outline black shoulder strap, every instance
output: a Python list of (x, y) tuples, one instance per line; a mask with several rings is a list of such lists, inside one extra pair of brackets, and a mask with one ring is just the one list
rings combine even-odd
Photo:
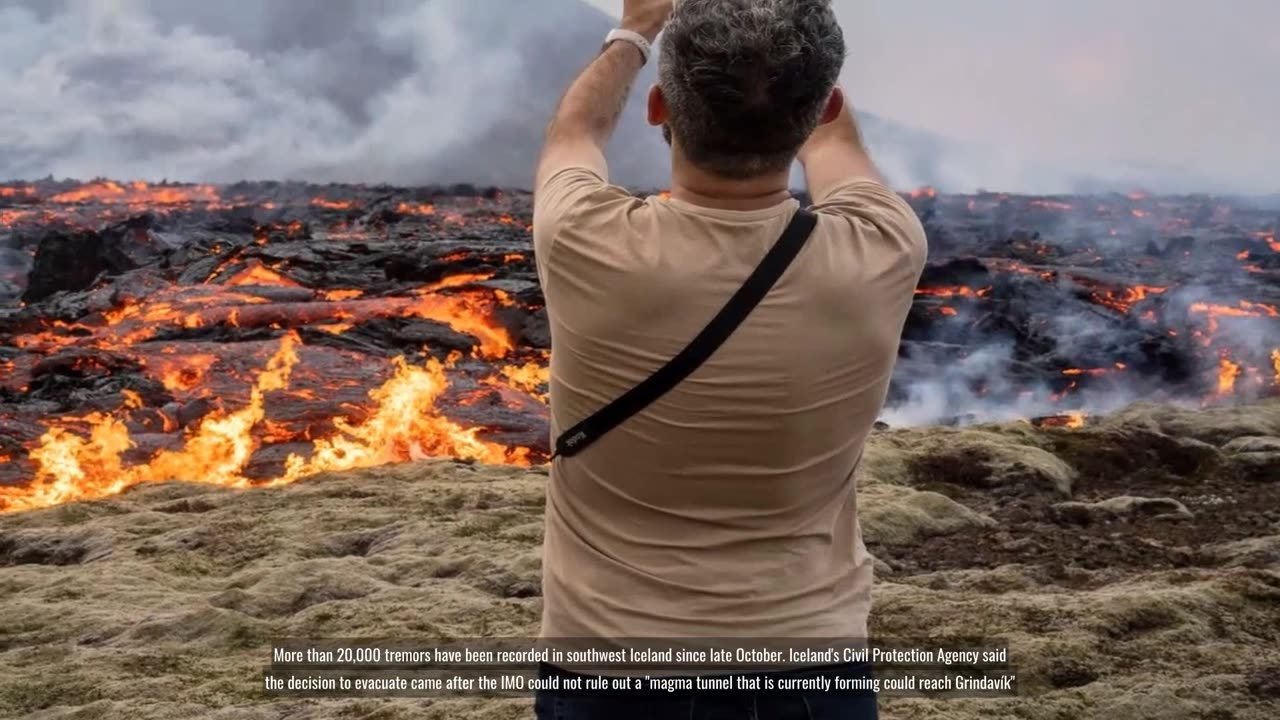
[(772, 288), (804, 246), (816, 224), (816, 215), (801, 208), (793, 216), (785, 231), (748, 278), (721, 310), (695, 338), (679, 353), (645, 380), (584, 420), (565, 431), (556, 439), (553, 457), (571, 457), (675, 387), (706, 361), (738, 327)]

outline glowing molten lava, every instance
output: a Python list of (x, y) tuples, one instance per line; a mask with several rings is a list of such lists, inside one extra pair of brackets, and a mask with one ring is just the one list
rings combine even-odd
[[(280, 203), (219, 196), (223, 188), (103, 180), (76, 186), (3, 186), (0, 201), (15, 207), (0, 211), (0, 221), (98, 228), (138, 211), (178, 218), (252, 206), (256, 230), (228, 230), (232, 244), (214, 236), (205, 265), (181, 283), (162, 273), (148, 276), (155, 284), (115, 296), (73, 321), (36, 318), (33, 327), (3, 339), (28, 354), (0, 360), (0, 389), (32, 393), (46, 360), (54, 357), (52, 377), (111, 379), (99, 394), (118, 403), (66, 415), (32, 418), (27, 425), (41, 428), (21, 440), (24, 451), (2, 453), (7, 485), (0, 483), (0, 512), (27, 510), (73, 501), (105, 497), (140, 484), (177, 480), (240, 488), (278, 485), (321, 473), (438, 456), (526, 466), (545, 454), (525, 446), (545, 412), (546, 368), (523, 347), (519, 356), (506, 319), (526, 312), (507, 291), (479, 285), (495, 277), (494, 263), (529, 264), (531, 256), (508, 245), (488, 259), (468, 248), (434, 259), (434, 267), (464, 262), (478, 271), (455, 273), (418, 287), (376, 278), (367, 288), (319, 287), (291, 276), (295, 263), (260, 249), (274, 242), (306, 242), (314, 228), (329, 228), (314, 241), (357, 246), (376, 236), (374, 231), (316, 218), (365, 206), (367, 201), (308, 193), (280, 197)], [(467, 383), (501, 390), (504, 410), (530, 416), (532, 425), (491, 420), (485, 405), (466, 409)], [(438, 217), (455, 224), (490, 222), (494, 228), (529, 229), (508, 204), (492, 212), (441, 212)], [(460, 370), (458, 351), (448, 361), (392, 359), (382, 349), (405, 346), (405, 352), (433, 351), (436, 341), (466, 343), (472, 359)], [(438, 208), (434, 204), (405, 202), (396, 207), (404, 219), (401, 233), (422, 232)], [(255, 214), (278, 206), (289, 212), (307, 211), (308, 221)], [(464, 425), (444, 414), (455, 408), (469, 419)], [(378, 333), (401, 331), (407, 334), (383, 341)], [(462, 379), (463, 388), (451, 388), (451, 375)], [(517, 439), (496, 443), (481, 434)], [(448, 326), (450, 333), (415, 318)], [(329, 345), (323, 335), (341, 336)], [(475, 373), (486, 364), (492, 374)]]
[(253, 262), (240, 272), (223, 281), (222, 285), (233, 286), (264, 286), (287, 287), (302, 287), (300, 284), (257, 262)]
[(1087, 414), (1082, 411), (1072, 411), (1061, 414), (1039, 418), (1034, 423), (1041, 427), (1053, 427), (1067, 429), (1078, 429), (1085, 426)]
[(502, 368), (502, 374), (510, 386), (536, 397), (544, 402), (548, 401), (547, 396), (539, 392), (539, 388), (547, 384), (550, 378), (550, 370), (547, 365), (534, 362), (530, 362), (519, 366), (510, 365)]
[(1118, 292), (1109, 290), (1102, 292), (1095, 292), (1092, 296), (1095, 302), (1122, 313), (1128, 313), (1134, 304), (1146, 299), (1151, 295), (1163, 294), (1168, 288), (1153, 286), (1138, 285), (1126, 288)]
[(251, 430), (264, 419), (264, 395), (268, 392), (287, 388), (290, 374), (296, 361), (296, 337), (289, 334), (252, 387), (248, 406), (232, 412), (216, 412), (205, 418), (188, 438), (180, 451), (162, 451), (144, 464), (126, 467), (121, 456), (135, 445), (124, 422), (113, 417), (95, 413), (84, 418), (92, 427), (89, 438), (85, 439), (56, 426), (47, 431), (30, 455), (37, 467), (34, 481), (25, 487), (0, 488), (0, 511), (32, 509), (70, 501), (112, 495), (136, 484), (179, 479), (233, 487), (247, 487), (251, 482), (241, 474), (257, 446)]
[(381, 387), (370, 392), (370, 396), (376, 403), (376, 411), (362, 424), (350, 424), (339, 418), (335, 422), (341, 434), (337, 437), (316, 441), (311, 457), (307, 459), (294, 455), (287, 460), (285, 474), (274, 484), (287, 483), (319, 472), (367, 467), (432, 457), (454, 457), (492, 463), (529, 465), (530, 453), (527, 448), (509, 448), (477, 438), (478, 428), (466, 429), (439, 415), (435, 408), (437, 401), (448, 387), (443, 364), (433, 359), (421, 368), (409, 366), (401, 357), (394, 361), (396, 374)]
[(1280, 253), (1280, 240), (1277, 240), (1275, 232), (1260, 232), (1256, 235), (1264, 240), (1272, 251)]
[[(13, 316), (0, 365), (4, 417), (0, 421), (0, 511), (22, 510), (111, 495), (132, 486), (175, 479), (241, 488), (284, 484), (317, 474), (441, 456), (519, 465), (543, 460), (549, 353), (537, 354), (545, 339), (527, 235), (531, 197), (493, 205), (494, 196), (284, 185), (261, 189), (100, 181), (77, 185), (50, 181), (0, 186), (0, 222), (34, 254), (41, 230), (93, 232), (116, 244), (121, 221), (141, 213), (162, 219), (124, 241), (175, 242), (173, 261), (106, 276), (52, 314), (37, 300)], [(906, 195), (992, 239), (954, 269), (939, 265), (915, 294), (922, 309), (911, 321), (943, 325), (965, 358), (970, 331), (1027, 333), (1028, 353), (1018, 360), (1048, 386), (1024, 393), (1036, 402), (1081, 401), (1052, 407), (1034, 425), (1068, 429), (1086, 426), (1086, 412), (1067, 409), (1176, 365), (1171, 380), (1207, 403), (1280, 395), (1280, 352), (1270, 331), (1280, 313), (1266, 274), (1276, 272), (1274, 215), (1230, 218), (1230, 207), (1213, 209), (1139, 194), (1103, 200), (982, 193), (960, 199), (923, 187)], [(1056, 299), (1143, 340), (1143, 347), (1057, 352)], [(1202, 261), (1229, 269), (1234, 295), (1190, 304), (1185, 277)], [(0, 273), (0, 289), (21, 288), (29, 257)], [(1004, 229), (985, 231), (978, 213), (1037, 232), (1003, 237)], [(951, 356), (948, 343), (917, 343), (921, 358)], [(48, 414), (49, 397), (69, 407), (93, 407), (62, 416)], [(459, 348), (447, 361), (390, 359), (399, 352), (422, 358)], [(992, 390), (995, 369), (973, 391), (986, 400)], [(1227, 250), (1198, 240), (1227, 237)]]
[(434, 205), (430, 204), (422, 204), (400, 203), (397, 207), (397, 212), (404, 215), (411, 215), (430, 216), (436, 213)]
[[(129, 466), (122, 456), (136, 445), (123, 421), (100, 412), (79, 418), (92, 426), (87, 439), (58, 426), (50, 428), (29, 455), (37, 467), (33, 482), (23, 487), (0, 487), (0, 511), (28, 510), (71, 501), (107, 497), (137, 484), (178, 480), (240, 488), (258, 485), (243, 473), (261, 443), (254, 430), (263, 430), (268, 393), (286, 391), (297, 361), (298, 336), (289, 333), (252, 385), (247, 406), (231, 411), (216, 411), (205, 417), (185, 438), (180, 450), (163, 450), (144, 462)], [(530, 464), (528, 448), (509, 448), (477, 438), (478, 429), (465, 429), (437, 413), (436, 402), (448, 387), (443, 364), (431, 359), (424, 367), (414, 367), (397, 357), (393, 377), (369, 393), (375, 409), (359, 424), (336, 419), (339, 436), (315, 441), (309, 457), (291, 455), (286, 461), (284, 474), (266, 484), (285, 484), (320, 472), (372, 466), (438, 456), (472, 459), (491, 463)]]
[(1094, 376), (1101, 376), (1113, 371), (1111, 368), (1069, 368), (1063, 370), (1062, 374), (1066, 376), (1079, 376), (1083, 375)]
[(145, 182), (137, 181), (124, 184), (111, 181), (101, 181), (88, 184), (74, 190), (62, 193), (49, 198), (49, 202), (69, 204), (90, 202), (104, 204), (152, 205), (173, 205), (197, 202), (206, 203), (214, 203), (220, 199), (216, 187), (206, 185), (194, 186), (175, 186), (151, 185)]
[(1218, 331), (1220, 318), (1226, 317), (1241, 318), (1280, 318), (1280, 309), (1272, 305), (1241, 300), (1236, 306), (1225, 305), (1203, 302), (1192, 303), (1189, 307), (1190, 312), (1207, 316), (1208, 320), (1208, 336), (1204, 337), (1203, 342), (1208, 345), (1212, 339), (1212, 335)]
[(915, 294), (919, 295), (937, 297), (986, 297), (992, 289), (990, 287), (986, 287), (975, 289), (965, 286), (954, 286), (952, 287), (938, 287), (934, 288), (924, 287), (915, 289)]
[(1231, 395), (1235, 388), (1235, 384), (1241, 373), (1241, 368), (1240, 364), (1233, 362), (1224, 350), (1219, 360), (1217, 394), (1220, 396), (1226, 396)]
[(311, 200), (311, 206), (334, 210), (346, 210), (354, 207), (355, 203), (351, 201), (336, 201), (323, 198), (315, 198)]

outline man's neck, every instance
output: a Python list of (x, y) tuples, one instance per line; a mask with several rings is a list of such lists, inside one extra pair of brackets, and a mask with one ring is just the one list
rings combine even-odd
[(789, 187), (789, 172), (785, 171), (743, 180), (722, 178), (703, 172), (673, 153), (671, 197), (686, 203), (708, 208), (734, 210), (755, 210), (774, 206), (791, 198)]

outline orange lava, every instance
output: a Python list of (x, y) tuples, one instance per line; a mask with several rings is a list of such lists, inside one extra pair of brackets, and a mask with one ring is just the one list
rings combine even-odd
[(351, 201), (335, 201), (322, 198), (313, 198), (310, 203), (312, 206), (335, 210), (344, 210), (353, 208), (356, 204)]
[(920, 295), (938, 297), (985, 297), (990, 291), (992, 287), (986, 287), (975, 289), (965, 286), (955, 286), (951, 287), (925, 288), (916, 288), (915, 294)]
[[(213, 411), (188, 433), (180, 450), (163, 450), (143, 463), (128, 465), (122, 456), (135, 445), (123, 420), (98, 412), (77, 419), (91, 425), (88, 439), (57, 425), (50, 427), (28, 457), (37, 465), (34, 480), (26, 486), (0, 488), (0, 511), (10, 512), (114, 495), (129, 487), (145, 483), (179, 480), (239, 488), (261, 485), (243, 473), (262, 441), (255, 429), (268, 430), (264, 408), (268, 393), (288, 391), (291, 372), (297, 363), (298, 336), (289, 333), (253, 384), (247, 405), (234, 411)], [(369, 393), (375, 408), (362, 423), (335, 420), (339, 436), (314, 441), (309, 456), (292, 455), (285, 461), (285, 473), (265, 485), (286, 484), (317, 473), (442, 456), (496, 463), (529, 465), (531, 452), (526, 448), (509, 448), (477, 438), (478, 429), (465, 429), (439, 414), (434, 405), (448, 387), (443, 365), (434, 359), (418, 368), (397, 357), (393, 377)]]
[[(360, 289), (309, 289), (260, 259), (242, 263), (233, 252), (201, 285), (170, 286), (139, 297), (121, 297), (115, 306), (72, 323), (49, 319), (39, 331), (16, 337), (15, 344), (33, 352), (51, 352), (71, 345), (104, 349), (133, 358), (180, 403), (203, 398), (203, 418), (185, 425), (175, 409), (149, 406), (144, 393), (122, 388), (116, 409), (45, 419), (45, 433), (31, 443), (25, 459), (33, 466), (32, 480), (22, 487), (0, 487), (0, 512), (28, 510), (72, 501), (106, 497), (136, 485), (177, 479), (233, 487), (285, 484), (323, 471), (359, 468), (431, 457), (452, 457), (492, 463), (529, 465), (536, 453), (527, 447), (510, 447), (479, 438), (480, 428), (467, 428), (442, 415), (437, 403), (450, 386), (445, 372), (452, 365), (431, 360), (418, 367), (398, 357), (389, 368), (381, 361), (373, 371), (388, 379), (368, 394), (368, 403), (344, 404), (353, 413), (315, 420), (337, 432), (319, 439), (310, 436), (311, 427), (289, 417), (267, 417), (273, 401), (325, 402), (329, 383), (299, 372), (299, 335), (290, 333), (258, 373), (247, 372), (206, 351), (184, 352), (180, 344), (136, 353), (128, 348), (169, 330), (205, 328), (221, 324), (245, 327), (306, 327), (337, 333), (375, 317), (418, 317), (437, 321), (477, 338), (474, 354), (495, 361), (511, 356), (515, 344), (494, 311), (516, 303), (503, 290), (470, 286), (490, 279), (492, 272), (454, 275), (409, 292), (387, 297), (369, 297)], [(163, 213), (197, 204), (205, 211), (249, 204), (244, 197), (221, 198), (217, 187), (100, 180), (44, 197), (52, 207), (0, 209), (0, 225), (44, 219), (83, 223), (112, 220), (141, 208)], [(498, 368), (493, 378), (506, 392), (546, 402), (547, 367), (532, 361)], [(256, 452), (277, 442), (310, 449), (289, 456), (273, 478), (263, 480), (260, 468), (250, 471)], [(483, 222), (529, 228), (522, 220), (507, 214), (442, 212), (444, 222), (459, 224)], [(262, 227), (253, 242), (265, 246), (277, 232), (297, 237), (311, 227), (295, 220)], [(359, 207), (353, 199), (317, 197), (298, 201), (331, 211)], [(32, 186), (2, 186), (0, 202), (40, 198)], [(232, 373), (231, 381), (249, 384), (233, 401), (219, 395), (227, 380), (210, 373)], [(397, 209), (405, 215), (436, 216), (435, 204), (403, 202)], [(146, 457), (138, 449), (156, 444), (155, 433), (178, 433), (165, 448)], [(513, 252), (501, 257), (504, 262), (528, 261), (526, 253)], [(311, 290), (307, 293), (264, 293), (265, 287)], [(260, 202), (255, 206), (272, 210), (276, 203)], [(14, 363), (4, 362), (0, 371), (13, 371)], [(331, 225), (331, 238), (344, 228)], [(302, 387), (289, 388), (291, 378)]]
[(502, 368), (502, 374), (508, 384), (512, 387), (535, 397), (542, 401), (547, 403), (547, 395), (538, 391), (549, 382), (550, 370), (546, 365), (531, 361), (522, 365), (509, 365)]
[(1167, 291), (1166, 287), (1139, 285), (1125, 288), (1120, 292), (1109, 290), (1092, 293), (1092, 299), (1097, 303), (1122, 313), (1128, 313), (1134, 304), (1146, 299), (1151, 295), (1162, 294)]
[(192, 203), (214, 203), (220, 199), (216, 188), (209, 185), (185, 186), (158, 186), (139, 181), (120, 183), (112, 181), (99, 181), (82, 186), (74, 190), (54, 195), (48, 201), (63, 204), (71, 204), (91, 202), (96, 203), (140, 205), (174, 205)]
[(302, 287), (302, 285), (266, 267), (260, 263), (254, 262), (243, 270), (222, 282), (223, 285), (234, 286), (255, 286)]
[(1224, 350), (1219, 360), (1217, 391), (1218, 396), (1227, 396), (1233, 393), (1237, 379), (1239, 378), (1241, 371), (1241, 366), (1231, 360)]
[[(1098, 376), (1105, 375), (1113, 370), (1109, 368), (1091, 368), (1087, 369), (1079, 368), (1069, 368), (1063, 370), (1062, 374), (1066, 376), (1079, 376), (1083, 375), (1092, 376)], [(1123, 364), (1116, 364), (1122, 369)]]
[(434, 457), (452, 457), (498, 464), (530, 465), (529, 448), (510, 448), (477, 438), (479, 428), (465, 429), (439, 414), (435, 407), (437, 400), (449, 388), (443, 365), (433, 358), (423, 367), (410, 366), (401, 358), (395, 358), (395, 376), (369, 394), (377, 408), (363, 423), (351, 424), (340, 418), (334, 420), (341, 434), (335, 437), (315, 441), (310, 458), (294, 455), (287, 459), (285, 473), (270, 484), (286, 484), (320, 472), (353, 469)]
[(248, 463), (258, 444), (250, 431), (264, 419), (263, 398), (265, 393), (286, 388), (292, 368), (296, 362), (296, 336), (289, 335), (257, 379), (251, 391), (249, 405), (236, 411), (210, 413), (185, 440), (184, 447), (177, 451), (162, 451), (143, 464), (126, 467), (121, 456), (134, 445), (125, 423), (109, 415), (94, 413), (82, 418), (92, 426), (88, 440), (57, 426), (50, 428), (28, 456), (37, 466), (34, 480), (26, 486), (0, 488), (0, 511), (28, 510), (73, 501), (113, 495), (137, 484), (178, 479), (232, 487), (247, 487), (251, 482), (240, 473)]
[(339, 289), (335, 290), (320, 291), (321, 296), (327, 300), (335, 302), (340, 301), (360, 298), (364, 295), (364, 291), (357, 289)]
[(1087, 413), (1080, 411), (1070, 411), (1058, 415), (1040, 418), (1037, 423), (1042, 427), (1054, 427), (1066, 429), (1078, 429), (1084, 427)]
[[(262, 287), (309, 289), (265, 263), (228, 254), (203, 285), (164, 288), (145, 297), (121, 299), (117, 306), (74, 323), (48, 320), (41, 331), (16, 338), (16, 345), (40, 353), (73, 344), (135, 355), (148, 374), (181, 401), (202, 397), (214, 410), (186, 427), (180, 442), (143, 460), (134, 450), (149, 438), (131, 437), (131, 427), (177, 434), (179, 411), (149, 407), (138, 392), (124, 389), (118, 410), (51, 419), (27, 457), (36, 469), (32, 481), (24, 487), (0, 487), (0, 513), (110, 496), (132, 486), (176, 479), (237, 488), (283, 485), (322, 472), (355, 469), (433, 457), (454, 457), (490, 463), (529, 465), (535, 454), (530, 448), (506, 446), (479, 438), (480, 429), (461, 426), (439, 412), (439, 401), (449, 389), (447, 372), (459, 356), (412, 366), (402, 357), (369, 371), (386, 378), (351, 415), (323, 419), (337, 432), (317, 440), (290, 418), (268, 417), (268, 405), (287, 400), (325, 401), (330, 382), (307, 388), (313, 379), (298, 364), (299, 336), (289, 333), (257, 374), (223, 365), (216, 355), (167, 348), (159, 352), (132, 352), (127, 348), (169, 329), (234, 325), (259, 328), (300, 327), (339, 334), (373, 317), (415, 317), (437, 321), (477, 339), (474, 355), (490, 360), (510, 359), (516, 345), (494, 310), (514, 303), (505, 292), (480, 285), (494, 276), (489, 273), (460, 274), (390, 297), (368, 296), (360, 289), (314, 289), (309, 292), (264, 292)], [(55, 212), (16, 204), (38, 196), (31, 186), (0, 186), (0, 199), (15, 201), (13, 209), (0, 210), (0, 226), (38, 218), (120, 217), (125, 210), (146, 207), (162, 213), (195, 203), (208, 210), (246, 203), (244, 197), (222, 199), (214, 186), (176, 186), (102, 180), (46, 198)], [(1229, 396), (1273, 381), (1280, 389), (1280, 347), (1270, 352), (1268, 361), (1256, 356), (1234, 358), (1213, 342), (1221, 317), (1280, 317), (1278, 307), (1242, 300), (1232, 306), (1200, 302), (1189, 307), (1208, 321), (1191, 335), (1216, 355), (1208, 398)], [(531, 397), (546, 404), (549, 370), (544, 360), (504, 365), (478, 383), (489, 388), (475, 397), (492, 398), (495, 389), (513, 409)], [(402, 216), (433, 217), (447, 224), (487, 223), (518, 225), (517, 218), (480, 209), (454, 212), (442, 204), (403, 202), (395, 207)], [(1116, 290), (1082, 279), (1094, 302), (1123, 314), (1167, 288), (1141, 285)], [(248, 476), (255, 453), (276, 442), (307, 450), (290, 455), (274, 478), (263, 480)], [(1066, 368), (1067, 387), (1050, 397), (1056, 402), (1079, 390), (1088, 378), (1125, 370), (1124, 362), (1112, 367)], [(918, 287), (916, 295), (943, 298), (986, 298), (993, 287)], [(988, 267), (1056, 282), (1060, 272), (993, 258)], [(261, 229), (254, 242), (262, 246), (281, 233), (297, 237), (315, 225), (284, 221)], [(223, 371), (250, 386), (225, 408), (226, 398), (211, 397)], [(1035, 421), (1042, 426), (1073, 429), (1087, 424), (1084, 411), (1068, 411)], [(343, 211), (361, 206), (355, 199), (305, 198), (280, 202)], [(1072, 204), (1044, 198), (1028, 201), (1032, 207), (1054, 211), (1073, 211)], [(1099, 214), (1145, 218), (1150, 212), (1125, 205)], [(332, 222), (328, 238), (359, 236), (357, 227)], [(1238, 260), (1258, 262), (1261, 245), (1235, 254)], [(935, 188), (923, 187), (906, 193), (912, 199), (937, 197)], [(1253, 234), (1280, 253), (1274, 230)], [(1051, 247), (1021, 243), (1019, 251), (1047, 255)], [(469, 251), (439, 257), (441, 264), (475, 257)], [(501, 257), (505, 263), (528, 261), (529, 255), (513, 251)], [(956, 306), (937, 306), (942, 316), (957, 316)], [(1003, 201), (1007, 195), (984, 196), (983, 205)], [(1143, 309), (1142, 320), (1157, 322), (1156, 311)], [(1184, 218), (1170, 218), (1165, 226), (1187, 223)], [(1, 375), (14, 364), (0, 363)], [(345, 387), (365, 387), (359, 379)]]
[[(991, 260), (991, 266), (1002, 271), (1026, 275), (1034, 275), (1047, 282), (1051, 282), (1055, 280), (1058, 272), (1050, 270), (1037, 270), (1015, 261)], [(1037, 254), (1045, 254), (1048, 250), (1044, 246), (1040, 246), (1037, 250)]]
[(428, 216), (437, 214), (433, 204), (420, 204), (400, 203), (397, 207), (397, 212), (403, 215), (413, 215)]
[(1280, 317), (1280, 309), (1275, 306), (1263, 303), (1256, 303), (1245, 300), (1241, 300), (1234, 306), (1202, 302), (1192, 303), (1189, 307), (1190, 312), (1207, 315), (1208, 321), (1208, 334), (1201, 339), (1204, 344), (1210, 344), (1213, 336), (1219, 328), (1219, 317), (1234, 317), (1241, 318), (1252, 317), (1259, 318), (1266, 317), (1275, 318)]
[(21, 210), (0, 210), (0, 227), (9, 227), (35, 214), (33, 211)]
[(185, 394), (194, 392), (206, 387), (206, 375), (217, 360), (216, 356), (204, 354), (175, 354), (161, 357), (144, 358), (140, 362), (171, 392), (177, 394)]

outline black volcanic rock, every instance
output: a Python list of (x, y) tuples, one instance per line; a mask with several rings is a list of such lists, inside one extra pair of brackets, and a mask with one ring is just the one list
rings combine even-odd
[(110, 227), (100, 232), (89, 230), (53, 230), (46, 234), (38, 244), (22, 300), (27, 303), (37, 302), (62, 291), (78, 291), (87, 289), (103, 274), (118, 275), (138, 268), (158, 258), (167, 248), (149, 232), (150, 218), (143, 216)]

